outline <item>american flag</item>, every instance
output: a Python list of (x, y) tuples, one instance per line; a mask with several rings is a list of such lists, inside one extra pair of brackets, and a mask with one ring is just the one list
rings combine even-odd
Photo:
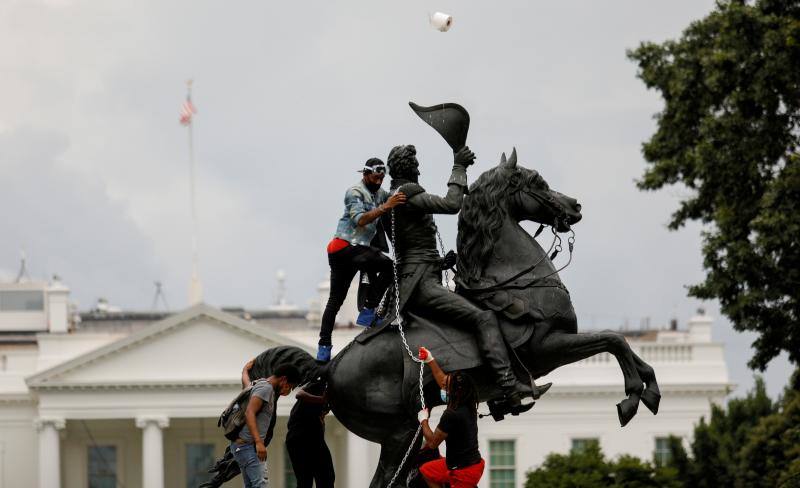
[(183, 125), (187, 125), (191, 124), (193, 116), (197, 111), (191, 100), (190, 96), (188, 94), (186, 99), (181, 106), (180, 117), (180, 123)]

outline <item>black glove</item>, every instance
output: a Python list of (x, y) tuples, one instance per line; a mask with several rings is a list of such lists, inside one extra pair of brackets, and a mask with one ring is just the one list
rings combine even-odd
[(454, 153), (454, 164), (464, 166), (465, 168), (469, 166), (475, 162), (475, 154), (467, 147), (469, 146), (465, 146), (458, 151), (459, 152)]
[(441, 270), (445, 270), (452, 269), (455, 265), (457, 261), (457, 254), (454, 250), (449, 250), (446, 254), (442, 260), (441, 265)]

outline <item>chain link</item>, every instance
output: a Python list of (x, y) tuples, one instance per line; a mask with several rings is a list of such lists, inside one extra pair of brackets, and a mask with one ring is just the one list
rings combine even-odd
[[(437, 237), (443, 258), (447, 255), (438, 229), (434, 221), (434, 225)], [(450, 284), (449, 273), (447, 269), (444, 269), (444, 280), (445, 288), (450, 289)]]
[[(424, 397), (423, 384), (424, 362), (416, 357), (411, 351), (404, 333), (403, 324), (400, 308), (399, 278), (397, 266), (395, 210), (392, 207), (391, 214), (392, 233), (391, 233), (393, 261), (393, 266), (395, 297), (395, 309), (398, 328), (403, 345), (409, 357), (415, 362), (420, 363), (419, 378), (419, 390), (421, 409), (426, 409)], [(423, 426), (420, 424), (411, 443), (389, 483), (386, 488), (391, 488), (402, 470), (415, 445)], [(379, 310), (383, 309), (386, 296), (386, 293), (380, 303)]]
[(410, 349), (403, 328), (403, 322), (400, 307), (400, 295), (399, 276), (397, 267), (396, 242), (396, 233), (395, 212), (392, 208), (391, 213), (392, 233), (391, 237), (392, 241), (393, 265), (395, 297), (395, 309), (398, 328), (403, 345), (409, 357), (415, 362), (420, 363), (419, 384), (419, 389), (421, 408), (426, 408), (423, 389), (423, 373), (424, 365), (423, 361), (415, 356)]

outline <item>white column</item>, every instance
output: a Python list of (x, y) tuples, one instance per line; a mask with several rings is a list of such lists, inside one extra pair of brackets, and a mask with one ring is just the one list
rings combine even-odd
[(346, 430), (346, 450), (347, 456), (346, 461), (347, 471), (346, 476), (347, 486), (369, 486), (377, 464), (372, 461), (370, 453), (370, 442)]
[(151, 488), (164, 488), (164, 460), (163, 437), (162, 429), (168, 427), (169, 423), (168, 417), (164, 416), (144, 416), (135, 418), (135, 425), (143, 430), (142, 441), (143, 450), (142, 453), (142, 483), (144, 487)]
[(33, 422), (38, 431), (39, 439), (39, 452), (38, 456), (39, 476), (39, 488), (60, 488), (60, 444), (59, 431), (65, 427), (65, 420), (62, 418), (38, 418)]

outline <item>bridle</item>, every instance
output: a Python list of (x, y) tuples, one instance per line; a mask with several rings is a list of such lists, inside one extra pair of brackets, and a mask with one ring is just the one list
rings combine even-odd
[[(545, 196), (541, 193), (531, 191), (519, 184), (512, 182), (510, 190), (512, 198), (519, 198), (520, 192), (528, 195), (553, 211), (555, 215), (553, 224), (549, 225), (554, 238), (550, 247), (538, 261), (512, 276), (494, 285), (478, 288), (467, 287), (460, 282), (460, 291), (465, 294), (484, 294), (497, 291), (511, 289), (524, 289), (534, 287), (552, 286), (542, 282), (563, 270), (571, 264), (576, 236), (568, 221), (568, 214), (563, 206), (549, 191)], [(561, 238), (558, 234), (557, 228), (567, 227), (570, 235), (567, 239), (569, 258), (566, 264), (545, 276), (533, 278), (527, 282), (521, 283), (513, 283), (519, 278), (532, 271), (548, 257), (552, 262), (563, 249)], [(547, 225), (541, 223), (534, 235), (534, 239), (540, 235)]]

